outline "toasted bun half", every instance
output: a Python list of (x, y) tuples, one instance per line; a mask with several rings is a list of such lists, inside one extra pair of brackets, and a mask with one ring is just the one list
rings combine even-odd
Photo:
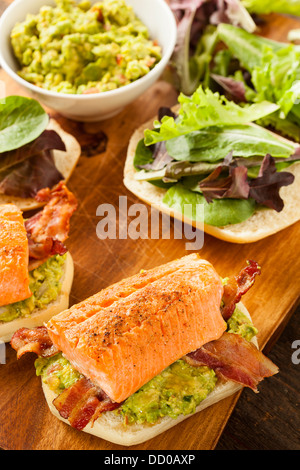
[[(184, 221), (189, 224), (213, 236), (222, 240), (234, 243), (247, 243), (254, 242), (276, 233), (300, 220), (300, 191), (296, 188), (300, 188), (300, 163), (295, 163), (286, 170), (295, 175), (295, 180), (293, 184), (289, 186), (281, 188), (280, 194), (284, 202), (284, 209), (279, 213), (274, 210), (266, 208), (267, 209), (258, 210), (247, 220), (237, 224), (220, 227), (215, 227), (211, 225), (199, 223), (191, 219), (185, 217)], [(131, 137), (128, 148), (124, 171), (124, 186), (140, 199), (146, 203), (151, 205), (159, 211), (182, 221), (182, 214), (172, 209), (162, 202), (166, 191), (165, 189), (159, 188), (146, 181), (137, 181), (134, 176), (137, 171), (134, 167), (133, 163), (136, 149), (138, 143), (144, 136), (144, 130), (152, 128), (153, 123), (153, 119), (138, 128)]]
[[(56, 131), (60, 136), (66, 147), (66, 151), (53, 150), (54, 161), (57, 168), (63, 176), (66, 182), (68, 181), (78, 161), (81, 154), (81, 147), (75, 138), (70, 134), (64, 131), (61, 127), (55, 120), (51, 119), (49, 122), (47, 129)], [(44, 205), (44, 203), (39, 203), (33, 198), (22, 198), (0, 194), (0, 204), (12, 203), (16, 205), (20, 210), (25, 211), (34, 210)]]
[(0, 322), (0, 341), (5, 342), (9, 342), (13, 334), (19, 329), (24, 327), (29, 329), (41, 326), (53, 316), (68, 308), (69, 304), (69, 296), (72, 286), (74, 271), (74, 266), (71, 254), (68, 251), (64, 265), (63, 274), (61, 280), (61, 289), (59, 295), (56, 300), (50, 303), (44, 309), (35, 309), (29, 316), (16, 319), (9, 322)]
[[(139, 444), (148, 440), (175, 426), (180, 422), (188, 418), (193, 415), (182, 415), (175, 419), (168, 417), (161, 418), (155, 425), (145, 424), (140, 424), (124, 425), (122, 417), (114, 412), (110, 411), (104, 413), (95, 421), (93, 425), (89, 424), (85, 427), (83, 431), (116, 444), (124, 446), (130, 446)], [(232, 381), (223, 382), (219, 381), (214, 389), (208, 396), (196, 409), (195, 414), (233, 394), (242, 388), (243, 386)], [(43, 391), (50, 410), (56, 417), (65, 423), (70, 424), (67, 420), (61, 417), (57, 410), (52, 403), (57, 394), (50, 389), (46, 384), (42, 382)], [(238, 306), (241, 311), (251, 319), (249, 313), (243, 304), (239, 302)], [(255, 336), (252, 340), (256, 347), (259, 347)]]

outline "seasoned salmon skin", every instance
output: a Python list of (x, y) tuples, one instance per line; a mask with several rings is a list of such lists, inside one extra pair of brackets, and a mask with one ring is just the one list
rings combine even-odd
[(46, 325), (50, 336), (54, 344), (70, 361), (77, 370), (103, 389), (113, 401), (120, 403), (168, 366), (186, 354), (197, 349), (206, 343), (220, 337), (226, 329), (226, 324), (220, 312), (220, 306), (223, 293), (222, 282), (212, 265), (194, 253), (175, 261), (124, 280), (104, 290), (84, 301), (53, 317)]
[(0, 306), (4, 306), (12, 303), (26, 299), (32, 295), (29, 288), (29, 278), (28, 263), (29, 259), (28, 242), (26, 231), (24, 224), (22, 213), (14, 204), (5, 204), (0, 206), (0, 297)]

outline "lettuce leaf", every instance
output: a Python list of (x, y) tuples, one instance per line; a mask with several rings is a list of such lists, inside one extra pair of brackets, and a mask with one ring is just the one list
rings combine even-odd
[(251, 16), (239, 0), (168, 0), (168, 3), (175, 17), (177, 24), (177, 39), (173, 54), (170, 63), (175, 73), (176, 78), (171, 79), (180, 91), (189, 95), (193, 93), (201, 81), (205, 81), (209, 77), (208, 72), (208, 66), (211, 60), (216, 43), (216, 33), (212, 25), (216, 25), (222, 22), (230, 23), (244, 28), (248, 31), (252, 32), (257, 28)]
[(248, 199), (250, 190), (247, 174), (247, 168), (243, 166), (229, 166), (229, 175), (223, 178), (219, 178), (224, 167), (220, 166), (206, 178), (199, 183), (199, 187), (208, 203), (215, 199), (231, 198), (240, 199)]
[(240, 0), (243, 5), (250, 13), (261, 14), (278, 13), (295, 15), (296, 16), (300, 16), (300, 0)]
[[(248, 169), (244, 166), (238, 166), (232, 159), (232, 153), (226, 157), (223, 164), (216, 169), (205, 179), (199, 182), (199, 187), (207, 201), (210, 202), (214, 199), (232, 198), (245, 199), (252, 198), (259, 204), (266, 206), (279, 212), (283, 209), (284, 203), (280, 195), (280, 191), (281, 187), (291, 185), (294, 181), (294, 175), (291, 173), (277, 170), (274, 158), (267, 154), (262, 161), (257, 178), (251, 179), (248, 178)], [(224, 170), (228, 175), (223, 177)]]
[(16, 149), (36, 139), (46, 128), (49, 121), (49, 117), (43, 108), (36, 100), (20, 96), (9, 96), (4, 99), (4, 102), (0, 103), (0, 153)]
[(13, 166), (20, 163), (29, 158), (35, 155), (42, 153), (43, 151), (55, 149), (58, 150), (65, 151), (66, 149), (65, 145), (60, 136), (56, 131), (52, 130), (44, 130), (36, 139), (21, 147), (0, 154), (0, 171), (4, 171)]
[(223, 24), (218, 26), (219, 37), (225, 44), (234, 59), (238, 59), (241, 68), (247, 70), (250, 74), (252, 90), (246, 89), (245, 95), (248, 102), (257, 103), (267, 101), (277, 104), (279, 108), (277, 112), (270, 114), (257, 122), (264, 126), (271, 126), (285, 135), (299, 142), (300, 110), (299, 102), (300, 98), (300, 50), (299, 46), (272, 41), (249, 33), (239, 28), (236, 28), (230, 25)]
[[(254, 213), (256, 206), (254, 199), (215, 199), (210, 203), (206, 201), (204, 196), (199, 193), (191, 191), (185, 188), (182, 184), (179, 183), (172, 186), (166, 193), (163, 199), (163, 203), (174, 210), (184, 215), (192, 220), (203, 222), (210, 225), (217, 226), (224, 226), (239, 223), (247, 219)], [(202, 210), (197, 210), (197, 206), (200, 206), (203, 205), (204, 213), (202, 218)]]
[(291, 185), (294, 181), (294, 176), (292, 173), (281, 171), (278, 172), (276, 168), (275, 161), (270, 155), (267, 155), (263, 161), (257, 178), (250, 181), (250, 188), (249, 197), (252, 197), (258, 203), (280, 212), (284, 207), (284, 202), (281, 197), (279, 192), (281, 187)]
[(218, 93), (214, 93), (208, 89), (204, 90), (200, 85), (190, 98), (181, 93), (178, 99), (180, 104), (179, 115), (177, 119), (165, 115), (162, 120), (154, 122), (154, 130), (147, 129), (144, 134), (145, 140), (145, 145), (151, 145), (161, 141), (167, 140), (205, 128), (212, 126), (235, 125), (242, 124), (255, 121), (276, 111), (280, 106), (266, 101), (242, 107), (227, 99)]
[(265, 50), (271, 50), (275, 53), (288, 45), (250, 33), (240, 28), (230, 25), (221, 23), (217, 28), (219, 40), (224, 42), (234, 57), (237, 58), (242, 66), (251, 73), (254, 67), (261, 65), (262, 58)]
[(233, 27), (229, 25), (221, 24), (218, 28), (218, 33), (219, 37), (226, 45), (234, 58), (238, 59), (241, 66), (250, 72), (251, 76), (251, 81), (255, 92), (251, 94), (252, 101), (259, 102), (266, 100), (279, 105), (285, 116), (287, 115), (300, 95), (300, 52), (299, 48), (292, 44), (289, 45), (282, 43), (272, 41), (247, 32), (239, 28)]
[(7, 195), (25, 198), (34, 197), (40, 189), (47, 187), (52, 187), (64, 178), (55, 165), (52, 150), (66, 151), (66, 147), (59, 134), (52, 130), (44, 130), (35, 140), (19, 148), (5, 152), (0, 154), (0, 192)]
[(37, 154), (33, 155), (25, 160), (5, 170), (0, 172), (0, 192), (7, 195), (24, 198), (35, 197), (39, 190), (47, 187), (51, 188), (65, 178), (63, 176), (56, 167), (51, 150), (47, 149)]
[(193, 162), (204, 161), (212, 163), (224, 159), (228, 153), (232, 151), (234, 157), (242, 157), (246, 158), (254, 156), (259, 156), (263, 157), (268, 153), (277, 158), (282, 158), (291, 156), (295, 150), (294, 145), (279, 139), (262, 127), (249, 125), (241, 125), (231, 126), (211, 127), (196, 131), (170, 140), (165, 144), (169, 155), (178, 161), (186, 161)]
[(290, 45), (275, 52), (270, 49), (265, 49), (261, 57), (261, 63), (252, 69), (251, 80), (256, 91), (255, 102), (266, 100), (270, 101), (279, 105), (282, 112), (282, 117), (286, 117), (300, 97), (300, 53), (296, 51), (293, 45)]

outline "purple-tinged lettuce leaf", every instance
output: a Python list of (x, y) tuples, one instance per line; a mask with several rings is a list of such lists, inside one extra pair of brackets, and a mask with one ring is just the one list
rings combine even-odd
[(254, 32), (256, 28), (256, 24), (247, 10), (242, 4), (239, 0), (216, 0), (216, 11), (211, 15), (210, 20), (211, 24), (217, 25), (221, 23), (229, 23), (235, 26), (239, 26), (249, 32)]
[(26, 144), (23, 146), (16, 149), (0, 153), (0, 171), (6, 170), (10, 167), (22, 162), (23, 161), (46, 150), (56, 149), (58, 150), (65, 151), (66, 149), (65, 145), (58, 133), (53, 130), (45, 130), (36, 139), (31, 142)]
[(164, 116), (166, 116), (173, 117), (175, 119), (177, 117), (176, 113), (174, 113), (170, 107), (160, 107), (158, 111), (158, 120), (161, 121)]
[(174, 160), (168, 153), (166, 147), (166, 143), (164, 142), (160, 142), (153, 145), (153, 151), (152, 158), (153, 160), (149, 163), (144, 164), (140, 165), (136, 165), (138, 169), (150, 170), (154, 171), (163, 169), (166, 165)]
[(39, 190), (47, 187), (51, 188), (65, 178), (63, 176), (58, 170), (55, 165), (51, 150), (44, 150), (38, 154), (34, 155), (2, 172), (0, 172), (0, 192), (7, 195), (24, 198), (30, 198), (35, 196)]
[[(215, 169), (210, 175), (199, 183), (199, 186), (207, 202), (211, 202), (215, 199), (229, 198), (240, 199), (248, 199), (250, 188), (247, 176), (247, 168), (244, 166), (236, 166), (232, 159), (232, 151), (225, 158), (222, 164)], [(219, 178), (221, 174), (225, 169), (229, 173), (227, 177)]]
[(246, 89), (244, 84), (242, 81), (234, 79), (233, 77), (227, 77), (215, 74), (211, 74), (211, 76), (231, 97), (236, 103), (245, 102), (247, 102), (246, 93)]
[(188, 95), (192, 94), (203, 79), (207, 73), (207, 68), (210, 61), (217, 42), (217, 35), (215, 30), (208, 30), (209, 25), (217, 25), (220, 23), (228, 23), (241, 27), (250, 32), (255, 30), (256, 26), (251, 16), (243, 6), (239, 0), (168, 0), (169, 5), (174, 14), (177, 24), (177, 40), (171, 60), (171, 64), (175, 69), (177, 77), (174, 81), (178, 86), (179, 90)]
[[(153, 171), (158, 170), (165, 168), (167, 164), (173, 161), (173, 158), (169, 155), (167, 151), (165, 142), (159, 142), (147, 148), (140, 142), (137, 148), (135, 158), (135, 168), (149, 171), (149, 170)], [(160, 121), (166, 116), (171, 117), (174, 119), (178, 116), (168, 107), (160, 107), (158, 111), (158, 120)], [(139, 157), (140, 149), (142, 150), (141, 153), (142, 157), (139, 162)], [(151, 151), (153, 155), (149, 155)], [(146, 163), (143, 162), (146, 158)]]
[[(191, 94), (195, 90), (199, 83), (204, 71), (199, 64), (195, 67), (198, 58), (194, 51), (191, 57), (191, 52), (203, 33), (207, 23), (201, 10), (202, 5), (205, 3), (205, 0), (180, 0), (176, 1), (170, 0), (169, 5), (174, 14), (177, 24), (177, 39), (171, 61), (178, 77), (179, 85), (179, 90), (187, 94)], [(213, 41), (213, 49), (215, 45), (215, 41)]]
[[(252, 198), (259, 204), (266, 206), (279, 212), (283, 209), (284, 203), (279, 193), (281, 187), (291, 185), (294, 181), (294, 175), (288, 172), (281, 171), (277, 171), (275, 164), (275, 159), (268, 154), (264, 158), (261, 165), (258, 177), (250, 180), (247, 175), (247, 168), (244, 166), (236, 166), (231, 154), (227, 156), (222, 165), (218, 167), (206, 178), (199, 183), (199, 187), (207, 202), (211, 202), (215, 199), (231, 198), (238, 199), (245, 199)], [(224, 171), (228, 171), (227, 177), (220, 177)]]
[(294, 175), (288, 172), (283, 172), (285, 171), (278, 172), (275, 165), (275, 159), (268, 154), (264, 159), (262, 163), (258, 177), (250, 181), (250, 188), (249, 197), (255, 199), (258, 203), (266, 206), (279, 212), (284, 208), (284, 203), (279, 193), (280, 187), (291, 185), (294, 181)]
[(66, 150), (65, 145), (58, 133), (53, 130), (44, 130), (35, 140), (19, 148), (5, 152), (0, 154), (0, 192), (7, 195), (11, 196), (27, 198), (34, 197), (41, 188), (52, 187), (60, 181), (64, 179), (63, 175), (56, 168), (52, 152), (54, 149), (62, 151)]

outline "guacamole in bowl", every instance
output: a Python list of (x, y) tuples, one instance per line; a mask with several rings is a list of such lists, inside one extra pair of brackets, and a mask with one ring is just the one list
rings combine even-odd
[(73, 0), (55, 0), (56, 6), (46, 5), (41, 7), (37, 14), (27, 14), (25, 21), (19, 22), (13, 27), (10, 37), (14, 54), (20, 65), (19, 76), (25, 80), (41, 88), (56, 92), (70, 94), (88, 94), (114, 90), (129, 84), (146, 75), (161, 60), (162, 50), (155, 40), (150, 39), (148, 29), (137, 16), (130, 5), (123, 0), (104, 0), (100, 2), (91, 4), (89, 0), (84, 0), (78, 3)]

